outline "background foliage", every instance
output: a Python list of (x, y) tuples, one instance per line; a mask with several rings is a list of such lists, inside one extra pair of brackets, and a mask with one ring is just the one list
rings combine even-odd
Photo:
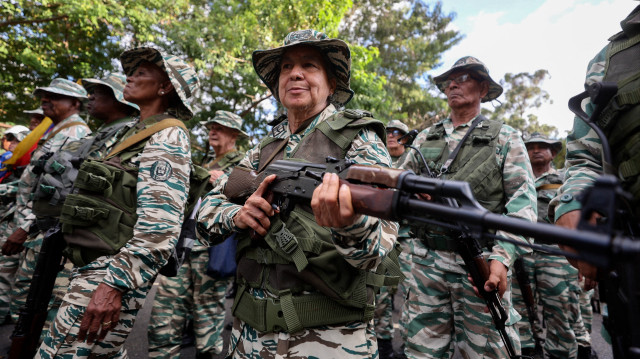
[[(267, 123), (283, 111), (255, 74), (251, 62), (251, 53), (255, 50), (279, 46), (286, 34), (294, 29), (315, 28), (349, 43), (352, 53), (352, 88), (356, 94), (347, 107), (367, 109), (381, 120), (401, 119), (412, 128), (422, 129), (435, 121), (446, 117), (448, 110), (444, 96), (432, 85), (427, 73), (441, 65), (442, 54), (459, 42), (462, 36), (450, 26), (456, 14), (444, 14), (440, 2), (376, 0), (301, 0), (297, 1), (235, 0), (210, 1), (204, 0), (5, 0), (0, 8), (0, 114), (4, 122), (27, 123), (22, 111), (39, 106), (31, 94), (35, 86), (42, 86), (59, 76), (74, 80), (85, 77), (101, 77), (110, 72), (122, 70), (117, 59), (122, 50), (138, 46), (152, 46), (183, 57), (197, 68), (202, 85), (194, 104), (199, 113), (188, 124), (193, 130), (194, 153), (200, 157), (206, 150), (205, 132), (196, 123), (211, 117), (220, 108), (240, 114), (245, 119), (245, 130), (252, 136), (240, 145), (246, 149), (269, 130)], [(501, 82), (505, 88), (505, 99), (488, 116), (501, 118), (527, 135), (535, 131), (556, 135), (552, 126), (541, 125), (531, 111), (550, 98), (541, 86), (548, 73), (543, 69), (533, 73), (507, 74)]]

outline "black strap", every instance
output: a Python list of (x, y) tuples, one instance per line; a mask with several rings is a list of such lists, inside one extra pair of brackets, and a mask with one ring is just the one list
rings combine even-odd
[(469, 128), (467, 132), (459, 142), (453, 152), (449, 156), (447, 160), (441, 168), (440, 175), (447, 173), (450, 166), (453, 162), (457, 156), (459, 151), (464, 143), (471, 133), (479, 123), (487, 119), (483, 115), (479, 114), (472, 123)]

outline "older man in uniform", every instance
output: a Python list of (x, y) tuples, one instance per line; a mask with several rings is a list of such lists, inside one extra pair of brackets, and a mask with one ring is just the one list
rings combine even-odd
[(88, 98), (86, 91), (78, 84), (62, 78), (53, 79), (48, 87), (37, 87), (33, 95), (40, 98), (43, 114), (53, 121), (54, 127), (41, 139), (37, 148), (31, 156), (31, 162), (22, 173), (19, 184), (16, 210), (14, 220), (17, 228), (9, 237), (2, 248), (2, 253), (6, 255), (21, 253), (20, 266), (16, 274), (15, 292), (12, 294), (11, 313), (18, 313), (20, 307), (24, 305), (43, 238), (43, 233), (53, 224), (48, 221), (38, 221), (32, 210), (33, 203), (32, 194), (42, 173), (42, 162), (46, 161), (45, 154), (54, 153), (60, 150), (65, 143), (85, 137), (91, 132), (84, 120), (79, 116), (83, 108), (83, 101)]
[[(474, 57), (468, 56), (457, 60), (450, 70), (434, 78), (439, 89), (445, 93), (451, 112), (450, 116), (420, 133), (414, 143), (422, 152), (431, 171), (443, 179), (467, 181), (480, 203), (492, 212), (535, 222), (536, 206), (534, 180), (525, 147), (518, 132), (501, 121), (488, 119), (480, 114), (480, 103), (496, 99), (502, 92), (502, 87), (491, 79), (484, 64)], [(503, 358), (507, 356), (503, 343), (492, 322), (491, 316), (485, 312), (486, 303), (475, 294), (462, 258), (456, 253), (455, 234), (446, 228), (430, 226), (413, 226), (413, 230), (419, 239), (412, 242), (413, 276), (417, 286), (410, 291), (406, 303), (408, 314), (408, 337), (405, 353), (410, 357), (446, 358), (453, 355), (455, 343), (466, 358)], [(481, 243), (485, 249), (485, 255), (489, 260), (490, 274), (486, 283), (474, 283), (489, 291), (498, 290), (508, 313), (507, 330), (516, 350), (519, 351), (519, 342), (513, 326), (520, 317), (511, 307), (509, 270), (517, 256), (531, 250), (499, 241)], [(425, 168), (419, 154), (408, 152), (399, 167), (423, 173)], [(499, 231), (498, 235), (525, 242), (523, 237)]]
[[(197, 241), (175, 277), (160, 276), (158, 290), (155, 297), (148, 333), (150, 358), (174, 358), (179, 356), (183, 333), (188, 317), (193, 316), (197, 359), (211, 358), (222, 353), (223, 347), (222, 331), (224, 327), (225, 309), (225, 291), (233, 283), (233, 278), (213, 278), (206, 273), (209, 256), (205, 246)], [(211, 173), (210, 182), (214, 182), (223, 174), (228, 174), (240, 161), (245, 155), (235, 147), (238, 136), (248, 136), (242, 129), (242, 118), (231, 112), (218, 110), (213, 119), (202, 123), (209, 131), (209, 145), (214, 149), (214, 155), (204, 166)]]

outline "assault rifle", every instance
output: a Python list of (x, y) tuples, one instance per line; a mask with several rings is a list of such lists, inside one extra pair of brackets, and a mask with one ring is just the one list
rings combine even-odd
[[(569, 256), (582, 259), (604, 268), (610, 267), (614, 260), (631, 260), (640, 258), (640, 242), (613, 232), (604, 232), (592, 230), (572, 230), (544, 223), (534, 223), (489, 212), (477, 202), (468, 183), (420, 176), (410, 171), (356, 164), (349, 161), (328, 158), (326, 164), (309, 163), (287, 160), (275, 161), (264, 170), (263, 175), (276, 174), (276, 179), (270, 184), (268, 198), (273, 205), (279, 207), (281, 216), (285, 219), (297, 205), (308, 205), (314, 190), (322, 181), (323, 173), (337, 173), (343, 183), (350, 187), (354, 212), (394, 221), (405, 219), (416, 222), (432, 224), (456, 230), (460, 232), (459, 248), (469, 271), (482, 296), (486, 299), (496, 327), (508, 344), (505, 328), (506, 314), (496, 291), (488, 293), (483, 290), (483, 284), (488, 276), (488, 265), (482, 256), (482, 251), (477, 240), (483, 238), (491, 238), (520, 245), (524, 243), (494, 235), (490, 230), (500, 230), (546, 241), (580, 248), (580, 254), (565, 253)], [(604, 189), (605, 195), (614, 189), (606, 177), (596, 181), (596, 188)], [(525, 245), (552, 253), (566, 254), (551, 247), (525, 243)], [(428, 194), (437, 201), (425, 201), (416, 196), (422, 193)], [(511, 358), (516, 354), (512, 346), (505, 344)]]
[(19, 318), (11, 337), (12, 342), (9, 352), (9, 359), (30, 359), (34, 357), (39, 346), (40, 338), (47, 316), (49, 302), (52, 295), (56, 277), (62, 266), (62, 252), (65, 245), (60, 225), (59, 224), (46, 231), (31, 282), (29, 291), (25, 305), (20, 309)]

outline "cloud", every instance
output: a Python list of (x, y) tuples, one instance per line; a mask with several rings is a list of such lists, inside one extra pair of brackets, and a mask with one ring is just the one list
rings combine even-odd
[(551, 124), (559, 128), (562, 137), (572, 127), (573, 115), (567, 108), (568, 99), (582, 91), (587, 64), (594, 55), (607, 44), (607, 39), (620, 30), (620, 23), (638, 3), (627, 0), (608, 0), (591, 3), (575, 0), (547, 0), (534, 11), (525, 16), (518, 22), (510, 22), (508, 10), (493, 12), (481, 12), (458, 19), (454, 22), (467, 22), (463, 25), (454, 23), (454, 26), (465, 29), (464, 33), (465, 37), (459, 44), (443, 56), (443, 66), (431, 75), (438, 74), (449, 68), (460, 57), (470, 55), (477, 57), (487, 65), (493, 78), (497, 81), (503, 77), (505, 73), (533, 72), (539, 69), (547, 69), (551, 77), (541, 85), (551, 96), (553, 104), (544, 106), (534, 112), (542, 123)]

